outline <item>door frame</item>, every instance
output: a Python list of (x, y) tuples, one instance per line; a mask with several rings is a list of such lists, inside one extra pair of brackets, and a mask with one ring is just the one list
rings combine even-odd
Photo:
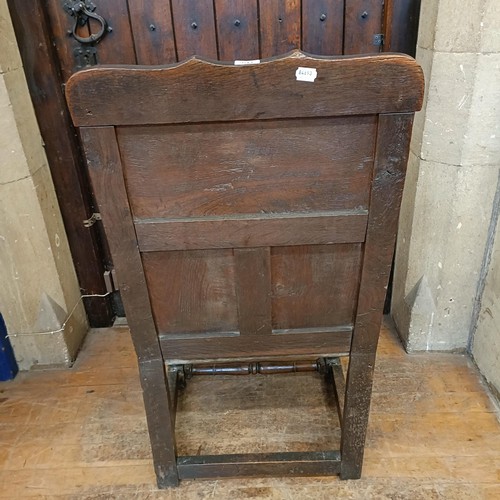
[[(107, 294), (104, 276), (106, 259), (98, 224), (88, 227), (84, 227), (84, 220), (89, 219), (95, 211), (90, 184), (84, 165), (77, 134), (72, 124), (66, 104), (58, 60), (51, 39), (47, 15), (43, 0), (32, 0), (28, 9), (25, 0), (8, 0), (8, 5), (20, 51), (27, 82), (44, 145), (78, 280), (83, 295)], [(111, 325), (114, 315), (110, 296), (85, 298), (84, 303), (90, 325), (94, 327), (102, 327)]]

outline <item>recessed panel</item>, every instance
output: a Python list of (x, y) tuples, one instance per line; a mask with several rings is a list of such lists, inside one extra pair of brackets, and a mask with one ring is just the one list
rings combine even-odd
[(159, 334), (207, 333), (234, 332), (238, 330), (238, 318), (235, 287), (234, 259), (232, 250), (209, 250), (211, 251), (158, 252), (144, 253), (142, 258), (154, 316)]
[(344, 325), (352, 323), (359, 283), (362, 248), (361, 244), (302, 246), (273, 248), (271, 255), (273, 328), (286, 330), (290, 329)]
[(376, 119), (368, 116), (323, 119), (258, 121), (252, 122), (144, 127), (124, 127), (117, 130), (129, 198), (135, 218), (201, 217), (206, 215), (302, 213), (367, 208), (372, 168)]

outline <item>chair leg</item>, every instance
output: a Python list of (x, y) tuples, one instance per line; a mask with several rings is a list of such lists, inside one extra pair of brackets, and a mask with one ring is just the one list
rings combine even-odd
[(172, 403), (165, 371), (165, 366), (162, 359), (154, 359), (139, 362), (139, 368), (147, 419), (157, 483), (160, 489), (177, 486), (179, 482), (176, 459), (175, 426), (172, 414)]
[(327, 380), (331, 384), (334, 391), (339, 420), (342, 427), (342, 423), (344, 408), (346, 385), (340, 358), (328, 358), (326, 362), (328, 367), (326, 375)]
[(341, 470), (340, 475), (341, 479), (357, 479), (361, 477), (367, 427), (368, 423), (375, 357), (375, 352), (371, 353), (359, 353), (351, 354), (347, 376), (345, 402), (342, 423), (341, 448)]

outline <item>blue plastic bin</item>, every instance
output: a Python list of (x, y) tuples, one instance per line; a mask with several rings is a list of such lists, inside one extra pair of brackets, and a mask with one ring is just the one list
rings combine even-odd
[(5, 323), (1, 314), (0, 315), (0, 381), (6, 381), (14, 378), (18, 372), (18, 367), (10, 341), (7, 335), (7, 331)]

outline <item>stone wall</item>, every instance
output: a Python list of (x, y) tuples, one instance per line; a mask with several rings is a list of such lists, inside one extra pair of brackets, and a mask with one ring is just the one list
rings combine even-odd
[[(476, 325), (487, 273), (491, 284), (495, 282), (496, 270), (488, 271), (499, 259), (490, 262), (491, 248), (497, 228), (500, 156), (500, 13), (497, 0), (426, 0), (422, 6), (417, 58), (424, 68), (427, 87), (424, 108), (416, 118), (398, 238), (392, 312), (407, 350), (465, 350), (469, 348)], [(498, 327), (491, 333), (498, 339), (499, 332)], [(486, 337), (478, 332), (476, 342)], [(485, 298), (491, 299), (491, 289)], [(498, 363), (493, 369), (499, 371)]]
[(456, 0), (423, 1), (417, 56), (426, 74), (427, 94), (424, 109), (416, 118), (407, 186), (405, 191), (398, 242), (393, 310), (397, 324), (409, 350), (437, 349), (442, 350), (465, 349), (468, 345), (474, 306), (480, 278), (498, 181), (500, 148), (499, 139), (500, 107), (499, 63), (500, 37), (494, 37), (497, 29), (492, 17), (500, 22), (500, 17), (493, 7), (494, 0), (460, 2)]
[(478, 366), (488, 382), (494, 389), (498, 397), (500, 397), (500, 226), (497, 220), (496, 236), (494, 244), (491, 254), (491, 259), (487, 275), (484, 284), (484, 288), (480, 301), (476, 328), (471, 343), (473, 356)]
[[(37, 364), (48, 365), (68, 364), (75, 356), (88, 327), (83, 305), (79, 301), (80, 293), (50, 173), (31, 102), (14, 33), (5, 1), (0, 2), (0, 29), (2, 44), (0, 55), (0, 311), (4, 317), (18, 363), (23, 370)], [(74, 313), (63, 329), (63, 323), (77, 303)]]

